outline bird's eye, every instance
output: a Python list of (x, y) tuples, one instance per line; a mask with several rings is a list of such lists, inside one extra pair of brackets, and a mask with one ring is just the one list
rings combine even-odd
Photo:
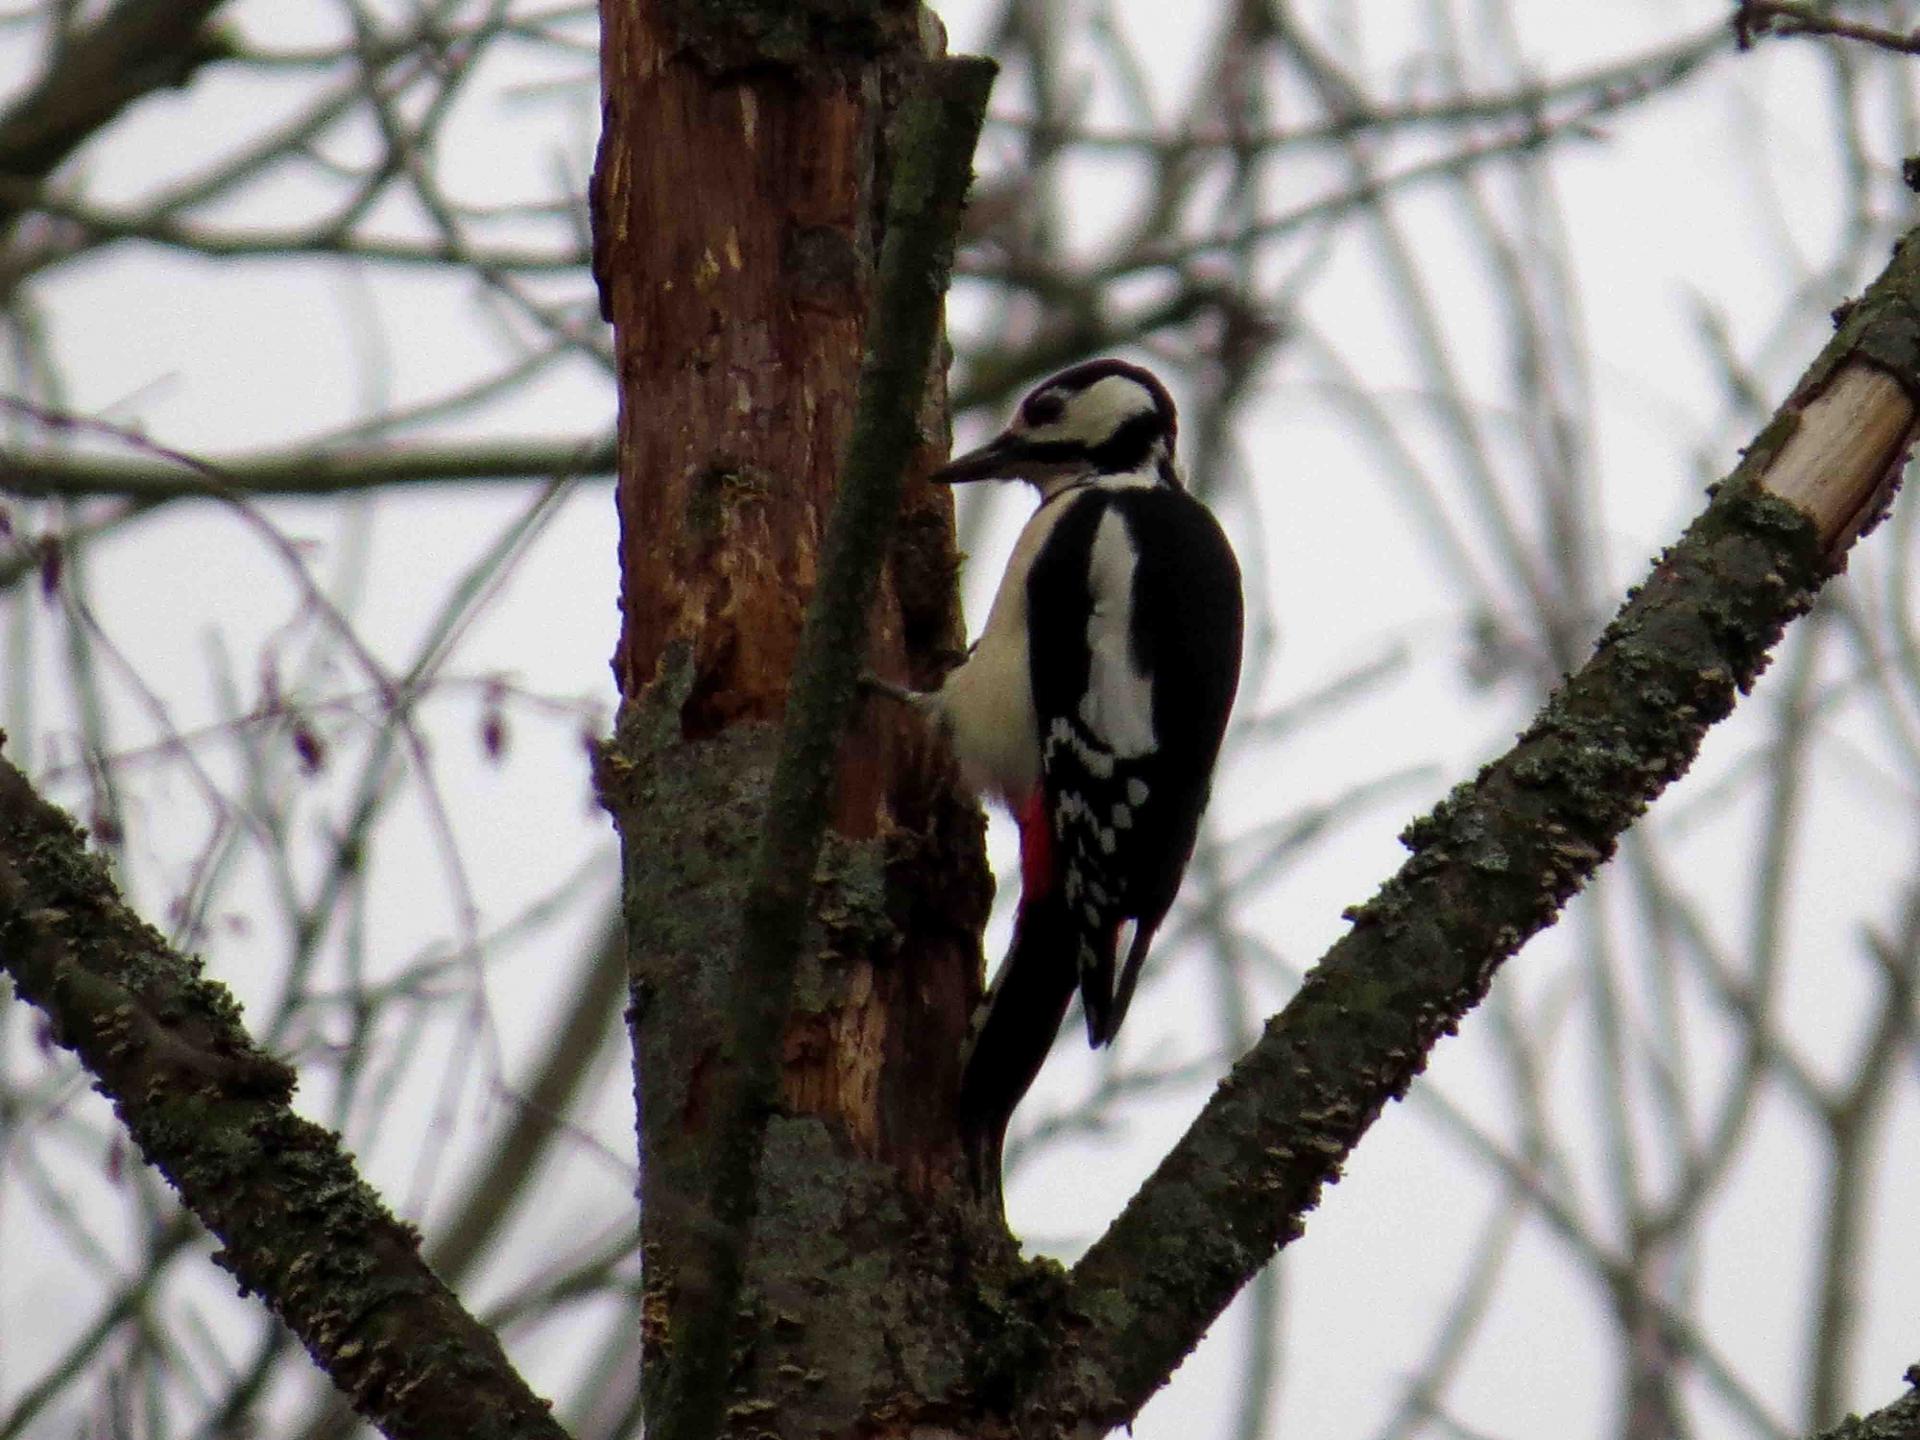
[(1022, 421), (1029, 426), (1043, 426), (1058, 420), (1064, 411), (1065, 401), (1061, 395), (1053, 391), (1045, 391), (1029, 397), (1022, 406)]

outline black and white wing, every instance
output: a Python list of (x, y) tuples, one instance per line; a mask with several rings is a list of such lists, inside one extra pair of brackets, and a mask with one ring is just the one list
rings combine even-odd
[[(1190, 856), (1238, 679), (1243, 621), (1238, 569), (1227, 541), (1207, 508), (1182, 490), (1165, 486), (1095, 487), (1062, 499), (1069, 505), (1028, 577), (1029, 612), (1048, 621), (1032, 628), (1029, 661), (1042, 756), (1042, 784), (1056, 854), (1054, 866), (1077, 937), (1077, 963), (1090, 1044), (1108, 1044), (1121, 1024), (1147, 947), (1171, 903)], [(1115, 978), (1120, 929), (1129, 920), (1135, 925), (1124, 966)]]

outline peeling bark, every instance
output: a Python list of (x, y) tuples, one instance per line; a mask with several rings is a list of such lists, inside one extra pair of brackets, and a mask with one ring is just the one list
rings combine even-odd
[[(605, 4), (606, 122), (594, 189), (597, 269), (615, 331), (623, 387), (619, 435), (624, 627), (615, 666), (627, 704), (599, 777), (624, 839), (647, 1280), (646, 1383), (650, 1414), (659, 1414), (705, 1298), (731, 1288), (702, 1256), (721, 1217), (710, 1205), (716, 1133), (743, 1058), (731, 1052), (730, 974), (798, 639), (852, 425), (900, 105), (925, 63), (920, 15), (912, 5), (837, 6), (834, 19), (788, 6), (714, 22), (716, 6)], [(961, 1038), (980, 991), (978, 937), (989, 896), (978, 807), (954, 794), (947, 761), (911, 714), (866, 705), (845, 740), (790, 1019), (781, 1042), (781, 1109), (769, 1121), (726, 1433), (812, 1435), (917, 1424), (964, 1384), (970, 1310), (952, 1288), (986, 1254), (1012, 1255), (1002, 1226), (965, 1192), (954, 1112)], [(944, 397), (936, 366), (886, 574), (868, 620), (866, 665), (926, 685), (961, 639), (949, 495), (923, 482), (945, 451)]]

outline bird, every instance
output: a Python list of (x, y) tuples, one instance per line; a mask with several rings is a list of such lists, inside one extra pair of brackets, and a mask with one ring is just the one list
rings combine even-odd
[(1244, 607), (1239, 567), (1231, 545), (1209, 508), (1187, 489), (1175, 461), (1178, 413), (1166, 386), (1144, 367), (1108, 357), (1067, 368), (1031, 389), (1002, 433), (933, 473), (938, 482), (1024, 481), (1038, 491), (1038, 506), (1018, 537), (976, 644), (935, 690), (908, 693), (950, 743), (964, 785), (1007, 806), (1020, 830), (1021, 891), (1011, 946), (970, 1027), (959, 1096), (961, 1130), (998, 1151), (1008, 1121), (1043, 1064), (1077, 987), (1091, 1047), (1111, 1045), (1126, 1015), (1149, 948), (1174, 899), (1193, 850), (1240, 675)]

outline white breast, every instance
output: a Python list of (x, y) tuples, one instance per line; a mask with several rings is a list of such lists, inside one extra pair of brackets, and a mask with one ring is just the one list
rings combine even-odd
[(992, 603), (984, 631), (965, 662), (949, 674), (942, 688), (931, 697), (931, 707), (948, 728), (965, 783), (977, 793), (997, 794), (1016, 807), (1039, 787), (1040, 753), (1029, 666), (1027, 631), (1027, 577), (1051, 531), (1076, 500), (1042, 505), (1022, 531)]

